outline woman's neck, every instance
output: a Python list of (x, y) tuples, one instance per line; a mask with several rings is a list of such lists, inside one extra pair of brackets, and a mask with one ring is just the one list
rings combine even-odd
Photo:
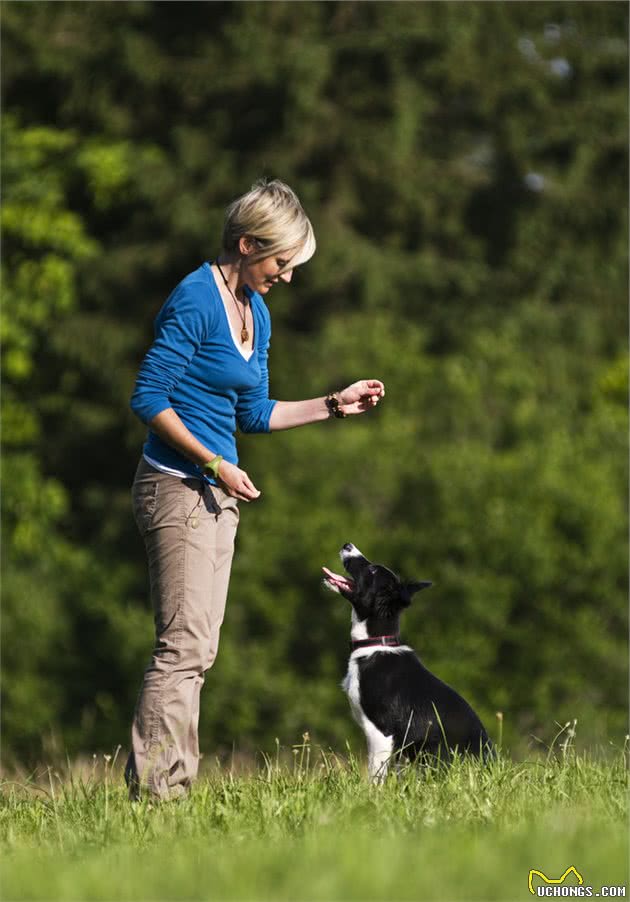
[(230, 289), (236, 296), (245, 301), (244, 289), (245, 281), (241, 276), (242, 271), (241, 260), (240, 256), (233, 256), (226, 254), (221, 254), (215, 261), (216, 265), (220, 267)]

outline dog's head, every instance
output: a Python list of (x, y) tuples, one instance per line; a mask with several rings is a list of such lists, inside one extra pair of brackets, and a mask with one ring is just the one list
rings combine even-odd
[(349, 577), (336, 574), (324, 567), (324, 585), (331, 590), (339, 593), (350, 602), (359, 621), (387, 621), (398, 617), (401, 611), (408, 606), (414, 593), (431, 585), (430, 581), (418, 581), (404, 582), (392, 571), (383, 565), (371, 563), (353, 544), (349, 543), (344, 545), (340, 551), (340, 556)]

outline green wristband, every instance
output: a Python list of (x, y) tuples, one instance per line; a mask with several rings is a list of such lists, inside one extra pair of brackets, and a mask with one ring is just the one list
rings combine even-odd
[(205, 463), (202, 468), (205, 474), (209, 475), (212, 474), (216, 480), (219, 478), (219, 467), (223, 459), (222, 455), (216, 455), (213, 459)]

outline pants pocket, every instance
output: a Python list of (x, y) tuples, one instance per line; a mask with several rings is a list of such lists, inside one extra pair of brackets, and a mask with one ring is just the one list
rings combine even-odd
[(132, 493), (132, 502), (134, 517), (139, 530), (142, 536), (150, 529), (157, 506), (159, 486), (158, 481), (135, 483)]

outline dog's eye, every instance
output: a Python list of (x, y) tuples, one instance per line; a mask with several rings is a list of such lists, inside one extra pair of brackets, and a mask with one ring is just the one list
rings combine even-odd
[(378, 571), (378, 567), (375, 565), (370, 565), (368, 568), (368, 572), (372, 575), (373, 575)]

